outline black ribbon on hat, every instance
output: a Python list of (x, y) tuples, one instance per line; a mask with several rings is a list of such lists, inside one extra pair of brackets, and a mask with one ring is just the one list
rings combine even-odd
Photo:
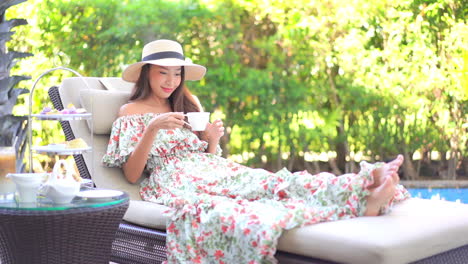
[(142, 61), (146, 61), (157, 60), (161, 59), (174, 58), (182, 60), (185, 60), (185, 57), (181, 54), (177, 52), (170, 51), (166, 51), (164, 52), (159, 52), (148, 55), (143, 58)]

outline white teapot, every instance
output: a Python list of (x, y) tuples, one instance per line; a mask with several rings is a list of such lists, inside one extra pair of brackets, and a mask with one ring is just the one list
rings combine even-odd
[[(54, 203), (58, 204), (62, 204), (69, 203), (76, 195), (80, 190), (80, 183), (75, 180), (72, 175), (72, 171), (69, 165), (63, 160), (59, 160), (54, 166), (53, 170), (47, 182), (43, 185), (42, 192), (45, 196), (51, 199)], [(62, 165), (65, 167), (66, 171), (64, 174), (60, 171)]]
[(35, 203), (37, 200), (37, 193), (44, 179), (50, 174), (46, 173), (10, 173), (5, 176), (11, 179), (15, 183), (19, 196), (18, 202), (23, 203)]

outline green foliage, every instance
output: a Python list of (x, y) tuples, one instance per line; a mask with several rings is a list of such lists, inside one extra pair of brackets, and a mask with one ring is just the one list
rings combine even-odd
[(413, 153), (432, 151), (458, 153), (459, 157), (467, 157), (467, 85), (468, 29), (466, 22), (467, 8), (463, 1), (451, 0), (344, 1), (332, 0), (255, 1), (239, 0), (122, 1), (98, 0), (35, 0), (30, 3), (39, 12), (30, 15), (35, 21), (30, 32), (26, 32), (35, 43), (27, 48), (45, 58), (42, 64), (31, 70), (32, 74), (50, 66), (51, 61), (69, 66), (88, 76), (119, 76), (125, 65), (138, 61), (144, 44), (158, 38), (175, 39), (182, 43), (187, 56), (197, 63), (207, 66), (208, 72), (204, 80), (188, 84), (191, 90), (200, 98), (206, 109), (223, 118), (227, 131), (225, 153), (235, 156), (247, 157), (244, 163), (276, 169), (286, 166), (294, 168), (307, 152), (335, 152), (344, 161), (362, 153), (372, 159), (386, 159), (404, 151), (411, 157)]

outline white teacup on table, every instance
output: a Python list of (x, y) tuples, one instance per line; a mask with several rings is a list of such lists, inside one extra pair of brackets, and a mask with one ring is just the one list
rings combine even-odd
[(210, 116), (210, 112), (188, 112), (187, 114), (188, 122), (191, 127), (192, 131), (204, 131), (209, 121)]

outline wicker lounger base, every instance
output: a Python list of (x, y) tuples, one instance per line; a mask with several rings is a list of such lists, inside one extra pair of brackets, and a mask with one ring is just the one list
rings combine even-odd
[[(131, 264), (142, 264), (151, 263), (158, 264), (166, 260), (166, 248), (165, 243), (166, 235), (164, 231), (156, 230), (138, 226), (132, 224), (125, 221), (121, 223), (112, 247), (111, 261), (122, 264), (126, 263)], [(299, 264), (303, 263), (314, 264), (331, 264), (334, 263), (312, 258), (306, 258), (303, 256), (282, 252), (277, 252), (276, 257), (280, 263), (295, 263)]]
[(123, 221), (120, 225), (113, 243), (112, 248), (111, 261), (118, 263), (133, 263), (137, 264), (142, 263), (162, 263), (166, 258), (166, 248), (165, 243), (166, 235), (163, 231), (137, 226)]
[[(126, 263), (131, 264), (142, 264), (151, 263), (158, 264), (166, 260), (166, 253), (165, 240), (166, 236), (164, 231), (156, 230), (138, 226), (123, 221), (120, 226), (113, 244), (112, 251), (111, 261), (122, 264)], [(464, 246), (418, 261), (412, 263), (414, 264), (464, 264), (468, 263), (468, 246)], [(281, 264), (338, 264), (335, 262), (327, 261), (319, 259), (278, 251), (275, 256)], [(408, 250), (408, 254), (411, 254), (411, 250)]]

